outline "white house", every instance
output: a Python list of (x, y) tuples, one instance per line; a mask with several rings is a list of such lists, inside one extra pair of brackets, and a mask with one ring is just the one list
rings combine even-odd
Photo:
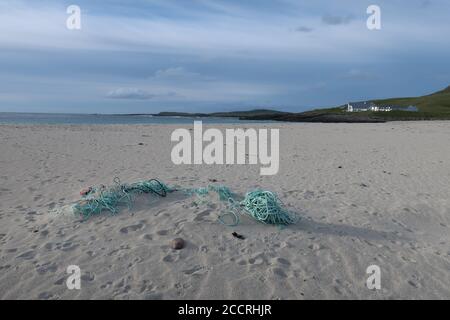
[(372, 102), (370, 101), (365, 101), (361, 102), (351, 102), (347, 104), (347, 112), (361, 112), (368, 111), (381, 112), (385, 112), (392, 111), (392, 107), (388, 106), (378, 106)]
[(365, 101), (363, 102), (349, 102), (347, 106), (347, 112), (362, 112), (371, 110), (373, 107), (377, 107), (371, 102)]
[(392, 107), (388, 106), (379, 106), (373, 105), (375, 106), (372, 106), (370, 110), (373, 111), (387, 112), (392, 111)]

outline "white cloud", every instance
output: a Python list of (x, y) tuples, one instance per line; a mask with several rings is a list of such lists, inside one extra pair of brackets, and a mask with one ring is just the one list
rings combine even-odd
[(173, 67), (165, 69), (161, 69), (155, 72), (154, 76), (152, 78), (156, 79), (165, 80), (178, 80), (183, 79), (181, 80), (192, 79), (200, 79), (202, 78), (201, 74), (189, 71), (183, 67)]
[(305, 26), (302, 26), (298, 27), (294, 30), (298, 32), (303, 32), (308, 33), (313, 31), (314, 29), (310, 27)]
[[(0, 5), (0, 48), (46, 48), (76, 50), (94, 50), (137, 51), (153, 53), (189, 55), (202, 57), (239, 56), (260, 58), (300, 60), (298, 59), (350, 61), (355, 58), (363, 59), (364, 55), (373, 51), (394, 48), (403, 49), (399, 44), (399, 39), (404, 43), (414, 43), (419, 40), (438, 45), (449, 45), (444, 37), (423, 36), (450, 33), (448, 22), (437, 17), (432, 23), (420, 24), (420, 31), (416, 21), (411, 17), (400, 13), (391, 17), (387, 14), (383, 14), (383, 30), (376, 35), (368, 33), (365, 27), (366, 13), (362, 10), (360, 15), (330, 15), (323, 18), (325, 23), (338, 25), (342, 27), (330, 29), (320, 25), (320, 16), (307, 15), (300, 12), (282, 15), (276, 12), (270, 18), (270, 22), (261, 18), (260, 14), (245, 10), (238, 10), (236, 5), (227, 5), (223, 2), (205, 2), (214, 12), (188, 13), (199, 17), (195, 19), (171, 19), (155, 16), (145, 19), (144, 18), (92, 14), (81, 6), (82, 14), (82, 30), (67, 30), (65, 23), (67, 16), (64, 6), (45, 6), (33, 7), (8, 1)], [(299, 25), (299, 20), (307, 27), (300, 28), (300, 32), (288, 32)], [(314, 27), (314, 36), (306, 35)], [(171, 2), (171, 7), (178, 7)]]
[(367, 80), (376, 79), (377, 77), (376, 75), (368, 71), (357, 69), (352, 69), (345, 73), (343, 77), (343, 78), (347, 79), (360, 80)]
[(108, 92), (107, 97), (113, 99), (120, 99), (141, 100), (147, 100), (152, 99), (156, 97), (156, 95), (150, 93), (144, 90), (137, 88), (118, 88)]
[(322, 22), (327, 25), (344, 25), (348, 24), (355, 19), (355, 16), (350, 14), (349, 15), (343, 16), (330, 15), (326, 15), (322, 16)]

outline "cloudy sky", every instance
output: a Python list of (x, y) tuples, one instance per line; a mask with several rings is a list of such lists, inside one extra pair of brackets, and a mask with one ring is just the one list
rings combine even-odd
[[(0, 111), (26, 112), (128, 113), (169, 110), (201, 112), (219, 110), (234, 110), (261, 107), (298, 111), (319, 107), (340, 105), (348, 101), (385, 97), (423, 95), (450, 85), (450, 0), (344, 0), (127, 0), (18, 1), (0, 0)], [(366, 26), (367, 7), (372, 4), (380, 5), (382, 30), (369, 31)], [(67, 7), (73, 3), (81, 8), (81, 30), (70, 30), (66, 27)]]

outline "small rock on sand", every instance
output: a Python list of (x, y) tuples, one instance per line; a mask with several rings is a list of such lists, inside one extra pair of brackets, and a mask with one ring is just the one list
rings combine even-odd
[(181, 238), (177, 238), (171, 241), (171, 245), (172, 249), (179, 250), (183, 248), (185, 244), (185, 241)]

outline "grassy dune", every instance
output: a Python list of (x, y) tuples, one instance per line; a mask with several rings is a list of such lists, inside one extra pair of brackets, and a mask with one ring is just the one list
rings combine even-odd
[(418, 106), (419, 112), (411, 112), (395, 111), (384, 114), (381, 114), (382, 117), (388, 119), (394, 118), (393, 119), (406, 117), (416, 119), (450, 119), (450, 86), (445, 89), (429, 95), (419, 97), (397, 98), (379, 100), (373, 101), (378, 104), (389, 104), (401, 106), (406, 106), (413, 105)]
[(389, 121), (402, 120), (450, 120), (450, 86), (447, 88), (429, 95), (417, 97), (408, 97), (373, 100), (377, 105), (389, 105), (404, 106), (406, 107), (411, 105), (415, 106), (420, 110), (417, 112), (399, 111), (383, 112), (363, 112), (347, 113), (345, 106), (334, 108), (314, 110), (314, 112), (324, 113), (330, 115), (344, 115), (354, 117), (355, 120), (363, 118), (372, 119), (377, 119)]

